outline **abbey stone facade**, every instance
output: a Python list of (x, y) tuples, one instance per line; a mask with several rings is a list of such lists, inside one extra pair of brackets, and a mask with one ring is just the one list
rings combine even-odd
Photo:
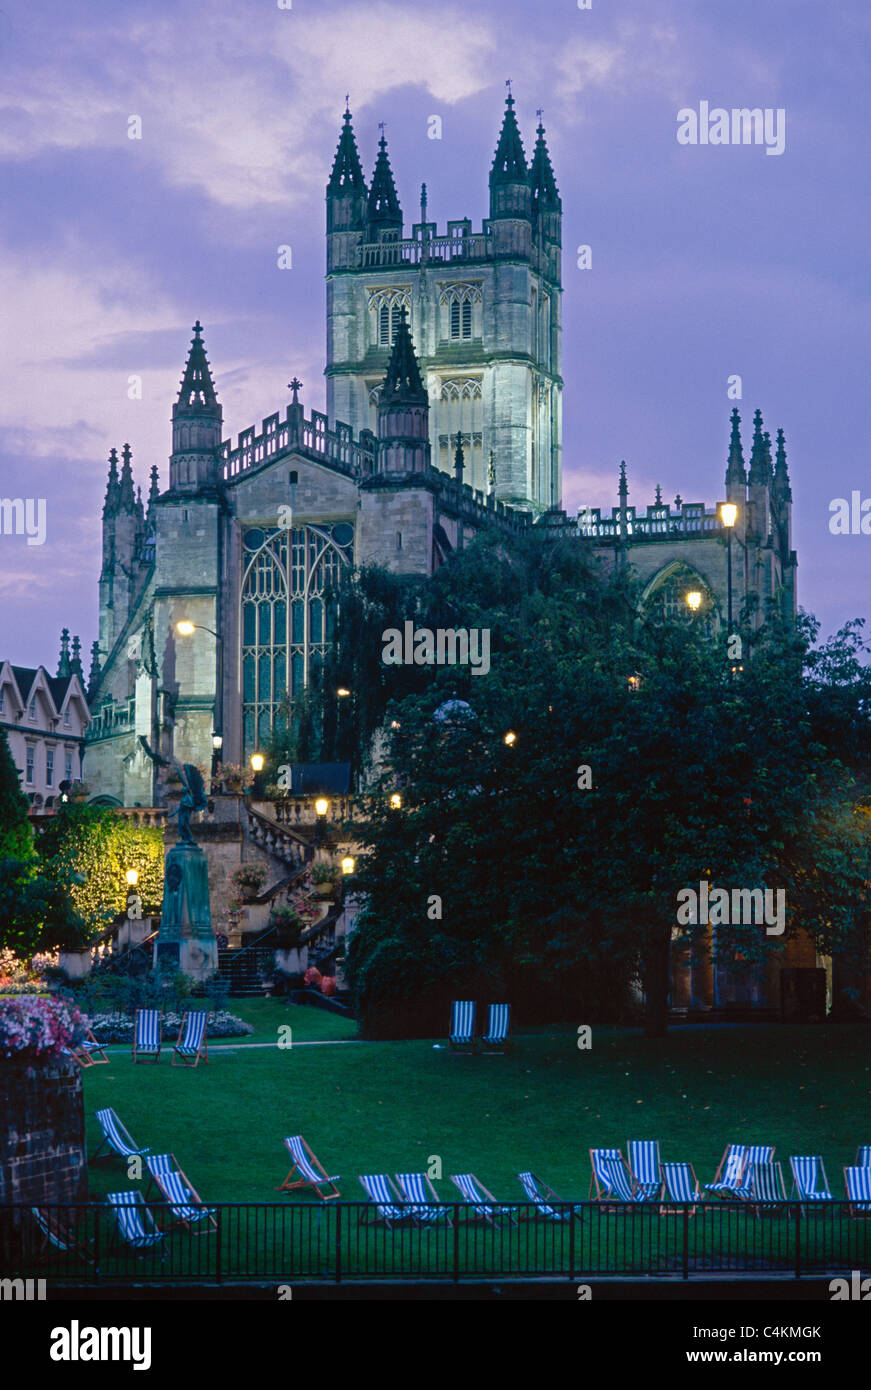
[[(541, 123), (528, 163), (510, 94), (490, 175), (490, 213), (478, 232), (467, 217), (448, 222), (444, 232), (428, 220), (425, 185), (418, 220), (408, 235), (382, 134), (370, 187), (364, 178), (349, 110), (345, 114), (327, 193), (327, 413), (306, 415), (294, 378), (290, 403), (232, 440), (224, 437), (223, 414), (198, 321), (172, 416), (172, 452), (164, 488), (153, 465), (147, 499), (135, 490), (131, 447), (111, 451), (104, 510), (99, 639), (93, 646), (84, 775), (94, 797), (110, 804), (152, 806), (159, 800), (156, 769), (144, 746), (209, 769), (215, 733), (223, 738), (222, 760), (242, 764), (267, 743), (289, 700), (297, 698), (329, 636), (323, 593), (344, 565), (379, 564), (394, 572), (430, 574), (485, 526), (516, 533), (532, 526), (592, 540), (605, 564), (632, 565), (643, 581), (645, 604), (679, 607), (689, 587), (699, 589), (711, 622), (725, 621), (728, 552), (717, 505), (657, 498), (643, 509), (632, 505), (623, 464), (610, 517), (590, 507), (573, 519), (561, 512), (561, 203)], [(739, 504), (732, 545), (734, 609), (795, 611), (795, 561), (790, 532), (791, 496), (782, 431), (774, 452), (757, 410), (748, 468), (745, 464), (738, 413), (733, 411), (724, 498)], [(175, 629), (181, 618), (197, 625), (186, 638)]]

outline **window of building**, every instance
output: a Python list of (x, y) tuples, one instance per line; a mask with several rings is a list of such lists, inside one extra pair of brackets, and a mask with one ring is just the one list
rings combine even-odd
[(399, 306), (395, 304), (391, 305), (382, 304), (379, 311), (379, 345), (387, 347), (392, 346), (399, 324), (401, 316), (401, 311)]
[(32, 785), (34, 781), (34, 768), (35, 750), (32, 745), (28, 745), (26, 751), (26, 784)]
[(71, 712), (68, 704), (64, 711), (63, 723), (65, 727), (70, 727), (71, 721)]
[(37, 717), (36, 704), (36, 698), (34, 697), (29, 701), (28, 714), (29, 721), (35, 722)]
[(46, 786), (53, 786), (54, 772), (54, 749), (50, 747), (46, 749)]
[(372, 342), (383, 349), (391, 347), (398, 329), (403, 307), (410, 316), (410, 290), (406, 288), (401, 289), (393, 288), (374, 291), (369, 296), (369, 307), (372, 319), (373, 333)]
[(482, 297), (481, 286), (474, 284), (463, 283), (447, 286), (442, 292), (440, 298), (442, 316), (442, 338), (455, 342), (468, 341), (482, 337)]
[(5, 713), (5, 690), (0, 687), (0, 714)]
[(68, 782), (73, 779), (73, 753), (67, 750), (65, 753), (65, 778)]
[(328, 597), (334, 591), (344, 565), (353, 563), (354, 527), (347, 522), (324, 526), (311, 526), (267, 533), (261, 528), (251, 528), (244, 534), (245, 566), (241, 598), (243, 739), (245, 763), (254, 751), (265, 748), (274, 733), (285, 725), (290, 707), (301, 695), (309, 681), (313, 664), (326, 653), (332, 634), (333, 609)]
[(291, 470), (289, 473), (289, 481), (290, 485), (296, 485), (298, 482), (298, 470)]
[(402, 536), (401, 532), (396, 532), (396, 549), (401, 551), (402, 547)]

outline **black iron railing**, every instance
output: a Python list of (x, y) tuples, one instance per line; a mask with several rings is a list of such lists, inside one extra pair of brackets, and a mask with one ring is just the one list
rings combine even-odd
[(140, 1250), (122, 1238), (113, 1210), (103, 1202), (44, 1207), (0, 1206), (0, 1279), (42, 1277), (59, 1285), (142, 1284), (389, 1280), (582, 1279), (612, 1277), (704, 1278), (727, 1275), (821, 1276), (871, 1268), (871, 1223), (840, 1200), (811, 1205), (788, 1201), (765, 1213), (738, 1201), (707, 1203), (662, 1214), (658, 1203), (620, 1207), (595, 1202), (551, 1204), (561, 1219), (542, 1218), (531, 1203), (505, 1203), (505, 1216), (475, 1220), (463, 1203), (439, 1205), (432, 1221), (378, 1222), (372, 1204), (342, 1201), (315, 1203), (290, 1198), (283, 1203), (213, 1203), (205, 1219), (186, 1226), (165, 1202), (146, 1202), (161, 1236)]

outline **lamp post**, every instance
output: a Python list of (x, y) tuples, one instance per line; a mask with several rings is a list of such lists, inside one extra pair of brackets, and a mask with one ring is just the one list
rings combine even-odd
[(727, 603), (728, 625), (728, 637), (731, 638), (733, 617), (732, 581), (732, 533), (738, 516), (738, 506), (733, 503), (727, 502), (720, 505), (720, 516), (727, 533)]
[(264, 762), (264, 756), (260, 753), (253, 753), (250, 759), (251, 766), (254, 773), (253, 795), (259, 798), (263, 798), (262, 773)]
[(319, 797), (315, 800), (316, 824), (316, 844), (319, 846), (323, 843), (325, 823), (329, 808), (329, 803), (327, 799), (323, 797)]
[(214, 724), (212, 736), (211, 780), (215, 780), (221, 759), (222, 741), (223, 687), (223, 639), (219, 633), (205, 625), (197, 624), (188, 619), (180, 619), (175, 624), (176, 631), (182, 636), (192, 636), (196, 630), (205, 631), (214, 637), (216, 645), (216, 685), (214, 711)]

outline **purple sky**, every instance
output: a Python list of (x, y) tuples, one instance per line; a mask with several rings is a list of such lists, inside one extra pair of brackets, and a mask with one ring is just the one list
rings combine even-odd
[[(153, 0), (147, 5), (25, 0), (0, 12), (0, 495), (47, 499), (47, 540), (42, 547), (0, 534), (0, 656), (55, 668), (60, 627), (80, 633), (86, 651), (96, 634), (101, 512), (108, 448), (130, 440), (139, 483), (156, 461), (165, 486), (172, 406), (195, 319), (201, 319), (229, 434), (286, 405), (291, 375), (303, 378), (305, 410), (324, 407), (324, 193), (347, 89), (367, 178), (383, 119), (407, 225), (416, 219), (421, 179), (427, 181), (431, 218), (486, 217), (488, 175), (510, 76), (528, 155), (540, 104), (564, 204), (565, 507), (614, 504), (620, 457), (629, 464), (630, 502), (644, 507), (661, 481), (665, 497), (714, 502), (722, 496), (728, 432), (727, 376), (742, 375), (746, 456), (753, 409), (760, 405), (770, 432), (785, 427), (792, 480), (800, 602), (832, 629), (869, 608), (871, 536), (831, 536), (828, 502), (857, 488), (871, 498), (867, 372), (869, 64), (871, 16), (866, 0), (729, 0), (596, 0), (584, 11), (572, 0), (433, 5), (297, 0), (285, 11), (272, 0)], [(778, 157), (757, 146), (681, 146), (676, 139), (677, 111), (700, 103), (786, 109), (786, 150)], [(593, 269), (577, 270), (575, 247), (592, 245)], [(293, 246), (293, 270), (276, 268), (280, 244)], [(427, 117), (442, 116), (443, 140), (427, 139)], [(130, 374), (142, 376), (143, 399), (127, 399)], [(127, 139), (129, 116), (141, 116), (143, 139)]]

